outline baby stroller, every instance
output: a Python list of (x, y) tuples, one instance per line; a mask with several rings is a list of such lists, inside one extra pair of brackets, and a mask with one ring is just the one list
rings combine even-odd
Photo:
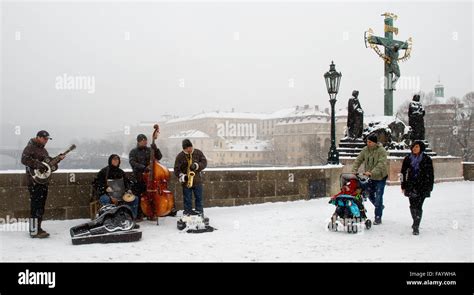
[[(357, 233), (360, 225), (365, 224), (366, 229), (370, 229), (372, 224), (371, 220), (366, 217), (366, 210), (363, 203), (366, 199), (363, 188), (365, 183), (367, 183), (368, 178), (362, 175), (347, 173), (343, 173), (340, 177), (340, 183), (341, 191), (337, 194), (331, 197), (329, 203), (335, 205), (336, 209), (328, 225), (328, 229), (331, 231), (336, 231), (340, 228), (346, 229), (348, 233)], [(339, 227), (340, 223), (343, 226)]]

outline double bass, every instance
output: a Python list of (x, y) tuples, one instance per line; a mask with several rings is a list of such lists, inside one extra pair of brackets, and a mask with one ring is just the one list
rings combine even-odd
[[(141, 209), (145, 216), (152, 220), (156, 218), (165, 216), (171, 213), (174, 208), (174, 197), (171, 191), (168, 190), (168, 184), (170, 177), (170, 173), (167, 167), (159, 163), (159, 162), (155, 157), (155, 150), (151, 148), (149, 168), (149, 172), (143, 173), (144, 180), (146, 184), (146, 191), (142, 194), (141, 203)], [(152, 146), (154, 145), (159, 133), (159, 125), (155, 123), (154, 128)]]

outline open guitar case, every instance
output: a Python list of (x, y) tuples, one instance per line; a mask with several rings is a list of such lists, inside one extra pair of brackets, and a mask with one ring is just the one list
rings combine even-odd
[(106, 205), (100, 209), (99, 213), (97, 218), (90, 222), (79, 225), (71, 228), (70, 233), (73, 245), (89, 244), (94, 243), (111, 243), (132, 242), (139, 241), (142, 236), (142, 232), (136, 229), (136, 226), (132, 216), (132, 211), (128, 206), (124, 205), (119, 206), (111, 205)]

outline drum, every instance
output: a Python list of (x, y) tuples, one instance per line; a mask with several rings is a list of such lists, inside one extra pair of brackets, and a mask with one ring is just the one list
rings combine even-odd
[(129, 203), (134, 201), (136, 197), (136, 196), (131, 193), (125, 193), (122, 198), (124, 202), (125, 202)]

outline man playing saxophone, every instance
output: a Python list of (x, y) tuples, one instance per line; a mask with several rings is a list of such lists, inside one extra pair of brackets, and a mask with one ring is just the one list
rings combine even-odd
[[(176, 157), (174, 168), (174, 173), (183, 187), (184, 209), (184, 215), (194, 215), (203, 214), (203, 205), (202, 198), (203, 192), (202, 181), (200, 172), (206, 168), (207, 164), (206, 156), (198, 149), (194, 149), (190, 139), (183, 139), (182, 146), (183, 149)], [(192, 206), (193, 200), (192, 196), (194, 193), (195, 209), (194, 211)]]

